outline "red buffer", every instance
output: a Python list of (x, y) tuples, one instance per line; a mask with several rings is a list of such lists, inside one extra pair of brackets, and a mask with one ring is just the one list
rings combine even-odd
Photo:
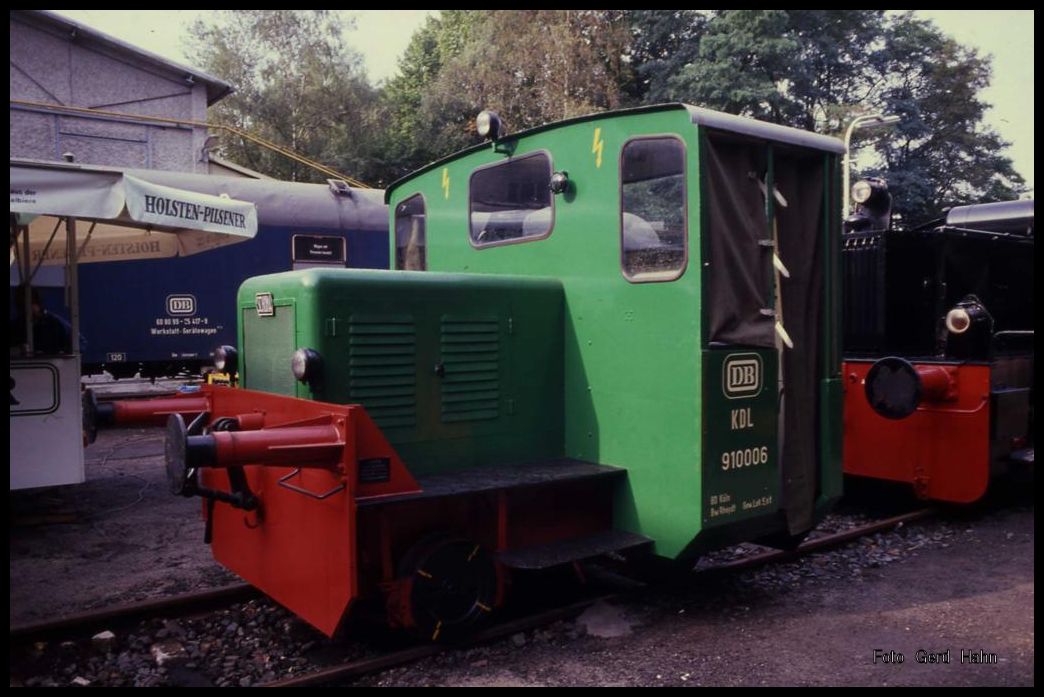
[(509, 569), (539, 570), (598, 555), (648, 547), (649, 538), (612, 528), (613, 494), (627, 473), (623, 469), (563, 458), (493, 467), (462, 468), (429, 474), (420, 485), (362, 406), (322, 403), (248, 390), (209, 386), (196, 393), (112, 408), (122, 424), (154, 422), (167, 417), (166, 464), (173, 494), (203, 497), (207, 536), (216, 560), (324, 633), (332, 637), (357, 599), (383, 600), (389, 623), (433, 640), (454, 636), (482, 621), (504, 602)]
[[(240, 389), (206, 386), (200, 392), (170, 399), (141, 401), (133, 413), (137, 423), (150, 423), (161, 415), (169, 419), (166, 447), (168, 475), (174, 493), (205, 498), (207, 533), (216, 560), (329, 636), (333, 634), (359, 594), (357, 543), (357, 505), (368, 500), (418, 492), (420, 487), (361, 405), (340, 406)], [(188, 427), (182, 414), (192, 415)], [(117, 406), (115, 414), (130, 414)]]
[(949, 364), (912, 364), (902, 359), (892, 357), (876, 361), (848, 361), (844, 363), (845, 388), (844, 419), (845, 423), (844, 470), (846, 474), (910, 483), (920, 498), (957, 503), (970, 503), (982, 497), (988, 486), (990, 471), (990, 371), (989, 365)]

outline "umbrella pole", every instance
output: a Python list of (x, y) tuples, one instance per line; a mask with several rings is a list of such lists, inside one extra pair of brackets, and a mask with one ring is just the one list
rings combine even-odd
[(78, 250), (76, 242), (76, 219), (70, 216), (66, 220), (67, 232), (67, 265), (66, 276), (68, 281), (70, 320), (71, 327), (70, 350), (73, 355), (80, 355), (80, 329), (78, 295)]
[(34, 352), (33, 319), (30, 279), (29, 273), (31, 264), (30, 257), (30, 244), (29, 225), (22, 226), (23, 242), (23, 260), (24, 267), (21, 271), (23, 288), (23, 313), (25, 324), (25, 345), (26, 357), (31, 357)]

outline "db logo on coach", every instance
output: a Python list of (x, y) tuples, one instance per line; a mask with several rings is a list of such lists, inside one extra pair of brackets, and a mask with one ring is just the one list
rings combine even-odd
[(194, 295), (171, 295), (167, 296), (166, 303), (167, 314), (171, 316), (190, 316), (196, 314), (196, 300)]
[(723, 390), (725, 397), (732, 399), (752, 397), (760, 393), (762, 385), (762, 363), (761, 358), (757, 353), (732, 354), (726, 358), (723, 365)]

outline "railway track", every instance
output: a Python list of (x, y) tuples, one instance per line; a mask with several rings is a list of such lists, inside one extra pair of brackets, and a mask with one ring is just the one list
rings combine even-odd
[[(123, 627), (144, 619), (194, 616), (217, 610), (230, 604), (259, 596), (256, 590), (245, 584), (238, 584), (206, 592), (187, 594), (78, 614), (54, 620), (10, 627), (11, 649), (47, 640), (85, 640), (104, 629)], [(271, 687), (294, 687), (327, 684), (405, 665), (449, 651), (488, 643), (575, 616), (596, 602), (609, 600), (623, 594), (617, 590), (606, 593), (596, 593), (562, 606), (543, 610), (502, 622), (473, 634), (464, 643), (416, 645), (342, 662), (335, 661), (305, 673), (281, 678), (257, 685)], [(785, 563), (810, 554), (841, 546), (854, 540), (927, 518), (937, 513), (936, 509), (925, 508), (877, 520), (843, 531), (821, 535), (806, 541), (794, 550), (774, 550), (716, 564), (694, 572), (693, 577), (714, 573), (731, 573), (776, 563)]]
[(198, 376), (185, 376), (176, 378), (158, 378), (154, 380), (147, 378), (124, 378), (117, 380), (108, 380), (90, 377), (84, 380), (83, 386), (92, 390), (99, 401), (169, 397), (175, 395), (180, 387), (201, 384), (203, 380)]
[(243, 582), (201, 592), (182, 594), (135, 603), (119, 605), (38, 622), (10, 626), (10, 645), (23, 644), (58, 637), (68, 639), (89, 637), (98, 631), (127, 625), (145, 619), (156, 617), (179, 617), (203, 612), (232, 603), (260, 596), (260, 591)]
[[(267, 687), (292, 687), (321, 685), (339, 680), (346, 680), (404, 665), (448, 651), (487, 643), (574, 616), (596, 602), (608, 600), (620, 594), (612, 593), (584, 599), (566, 606), (546, 611), (495, 626), (474, 635), (466, 643), (449, 645), (434, 644), (409, 648), (379, 656), (350, 661), (306, 674), (278, 680), (261, 685)], [(705, 568), (695, 574), (734, 572), (771, 564), (788, 562), (807, 555), (836, 547), (865, 536), (889, 530), (901, 525), (921, 520), (934, 515), (937, 511), (931, 507), (879, 520), (847, 530), (820, 536), (806, 541), (794, 550), (777, 550), (755, 555)]]
[(784, 563), (810, 554), (839, 546), (856, 539), (892, 529), (898, 526), (924, 519), (938, 513), (936, 508), (924, 508), (871, 522), (848, 530), (823, 535), (808, 539), (794, 550), (775, 550), (745, 557), (703, 569), (700, 573), (735, 571), (750, 569), (773, 563)]
[(177, 395), (177, 386), (162, 386), (158, 388), (148, 385), (146, 380), (146, 384), (122, 386), (101, 389), (90, 385), (99, 402), (103, 402), (133, 399), (144, 399), (170, 397)]

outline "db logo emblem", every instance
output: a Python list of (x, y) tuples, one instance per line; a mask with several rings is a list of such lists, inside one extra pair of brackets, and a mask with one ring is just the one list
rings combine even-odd
[(723, 391), (726, 398), (732, 399), (752, 397), (760, 393), (762, 386), (762, 362), (759, 354), (749, 353), (731, 355), (726, 358), (723, 365)]
[(275, 315), (273, 298), (272, 294), (268, 292), (264, 292), (255, 294), (255, 306), (258, 317), (273, 316)]
[(173, 316), (190, 316), (196, 314), (196, 298), (192, 295), (169, 295), (166, 300), (166, 306), (168, 315)]

